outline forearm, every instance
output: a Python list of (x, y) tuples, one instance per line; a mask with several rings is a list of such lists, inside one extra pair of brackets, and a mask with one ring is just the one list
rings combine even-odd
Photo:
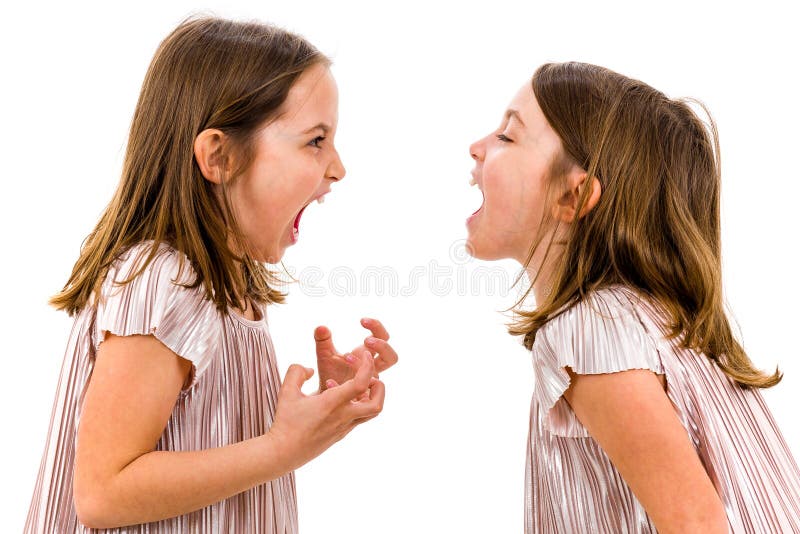
[(87, 526), (105, 528), (156, 521), (192, 512), (284, 475), (293, 468), (286, 460), (270, 435), (261, 436), (223, 447), (196, 451), (153, 451), (137, 458), (95, 492), (86, 518)]

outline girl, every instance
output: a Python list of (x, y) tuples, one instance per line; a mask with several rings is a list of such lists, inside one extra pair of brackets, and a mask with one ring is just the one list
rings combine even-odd
[(315, 331), (321, 393), (305, 396), (300, 388), (314, 370), (292, 364), (281, 386), (266, 320), (266, 306), (283, 298), (273, 286), (277, 279), (261, 262), (275, 263), (298, 238), (301, 213), (314, 200), (320, 200), (345, 173), (335, 146), (338, 98), (328, 59), (302, 38), (270, 26), (204, 18), (184, 22), (160, 44), (146, 76), (132, 123), (120, 186), (95, 229), (88, 237), (65, 288), (50, 301), (76, 318), (61, 373), (46, 447), (27, 520), (25, 532), (82, 532), (88, 529), (112, 529), (116, 532), (298, 532), (293, 470), (320, 454), (356, 426), (381, 412), (385, 387), (375, 376), (397, 360), (382, 323), (369, 318), (361, 321), (373, 336), (347, 356), (337, 353), (325, 326)]
[(470, 146), (475, 165), (473, 180), (484, 194), (484, 205), (467, 220), (469, 248), (475, 257), (485, 259), (514, 258), (528, 271), (537, 308), (520, 309), (510, 333), (524, 336), (524, 345), (532, 351), (535, 377), (527, 458), (525, 525), (526, 533), (635, 532), (800, 532), (800, 473), (758, 390), (777, 384), (782, 376), (757, 371), (732, 333), (723, 310), (720, 249), (720, 183), (717, 134), (712, 121), (709, 132), (684, 100), (673, 100), (643, 83), (591, 64), (544, 64), (515, 96), (498, 130)]

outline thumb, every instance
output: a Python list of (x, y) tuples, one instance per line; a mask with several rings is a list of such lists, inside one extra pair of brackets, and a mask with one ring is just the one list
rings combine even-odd
[(332, 332), (325, 326), (318, 326), (314, 332), (314, 336), (316, 347), (316, 351), (318, 355), (323, 355), (328, 356), (336, 354), (332, 339)]
[(302, 385), (314, 374), (314, 370), (297, 364), (292, 364), (288, 369), (285, 376), (281, 390), (293, 394), (301, 394)]

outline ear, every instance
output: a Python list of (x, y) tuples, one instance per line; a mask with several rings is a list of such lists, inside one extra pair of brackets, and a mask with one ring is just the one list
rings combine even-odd
[(223, 152), (223, 148), (226, 140), (226, 136), (221, 130), (215, 129), (206, 129), (199, 133), (195, 139), (193, 148), (195, 159), (205, 179), (213, 183), (218, 184), (222, 182), (225, 175), (226, 167), (226, 160)]
[[(599, 180), (595, 176), (590, 177), (584, 172), (576, 172), (567, 177), (568, 189), (558, 200), (555, 207), (557, 220), (567, 223), (571, 223), (583, 217), (593, 209), (597, 204), (601, 196), (602, 188)], [(576, 217), (577, 207), (585, 186), (590, 188), (589, 197), (580, 212)]]

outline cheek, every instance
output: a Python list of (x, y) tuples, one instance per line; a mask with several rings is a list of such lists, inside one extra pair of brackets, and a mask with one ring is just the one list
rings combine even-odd
[(545, 171), (538, 167), (535, 161), (499, 161), (483, 174), (484, 188), (488, 218), (495, 229), (514, 233), (535, 231), (543, 215)]
[(280, 204), (275, 199), (281, 195), (280, 173), (280, 169), (272, 168), (266, 169), (262, 166), (255, 166), (243, 179), (239, 184), (237, 199), (242, 210), (242, 215), (252, 220), (263, 214), (274, 213), (276, 208), (280, 208)]
[(288, 216), (285, 212), (288, 208), (285, 202), (280, 202), (285, 195), (280, 174), (282, 169), (273, 165), (254, 164), (247, 172), (240, 176), (230, 189), (230, 197), (239, 228), (251, 244), (259, 249), (269, 248), (270, 255), (275, 253), (271, 249), (273, 244), (278, 238)]
[(525, 215), (525, 219), (530, 226), (530, 221), (534, 221), (536, 225), (538, 225), (544, 212), (544, 206), (546, 202), (545, 195), (544, 175), (538, 175), (528, 176), (526, 180), (522, 181), (519, 193), (520, 209)]
[(522, 178), (518, 169), (504, 161), (499, 159), (492, 162), (487, 162), (482, 175), (486, 214), (495, 224), (516, 218), (520, 209), (522, 189)]

